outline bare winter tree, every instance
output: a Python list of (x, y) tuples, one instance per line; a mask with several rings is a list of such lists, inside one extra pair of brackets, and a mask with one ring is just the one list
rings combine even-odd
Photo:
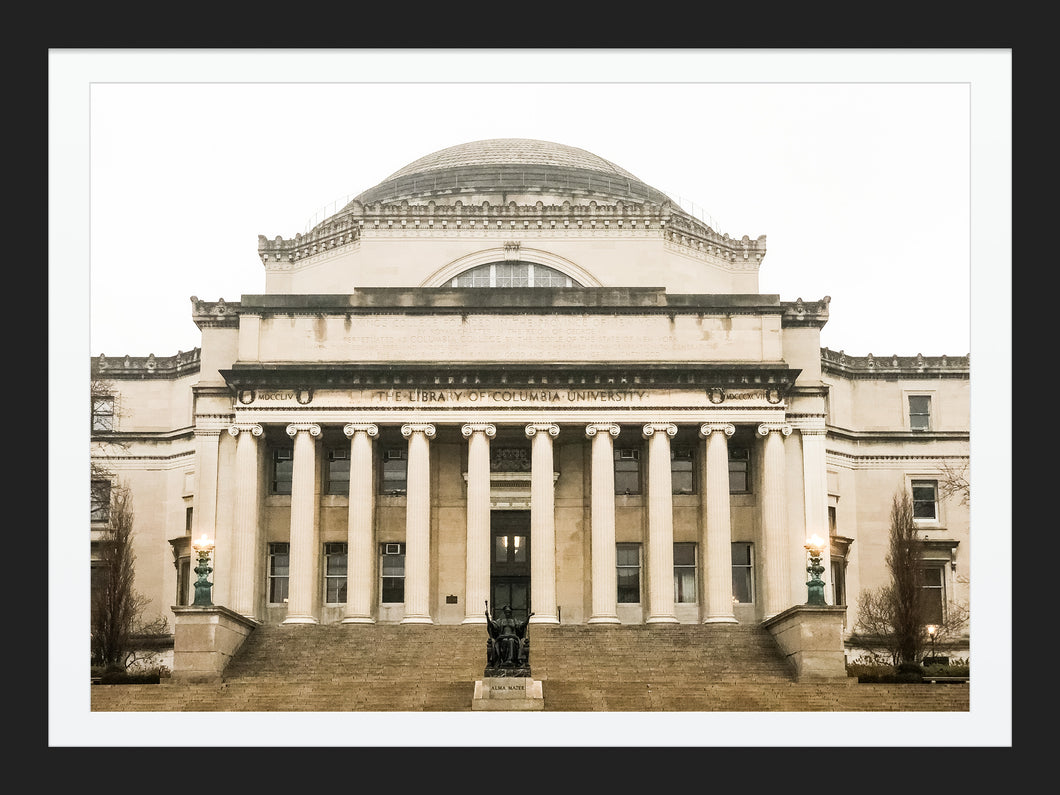
[[(90, 413), (92, 441), (99, 446), (99, 451), (104, 453), (114, 449), (121, 450), (125, 448), (124, 444), (112, 436), (112, 432), (116, 430), (120, 411), (116, 388), (112, 382), (94, 376), (90, 382)], [(111, 480), (113, 473), (99, 457), (93, 455), (90, 459), (90, 476), (93, 481)]]
[(93, 661), (102, 666), (116, 666), (124, 669), (130, 650), (130, 640), (144, 606), (144, 599), (134, 591), (133, 515), (129, 489), (119, 482), (112, 486), (110, 494), (109, 529), (98, 547), (99, 564), (95, 575), (99, 577), (98, 586), (94, 589), (91, 616), (91, 645)]
[(893, 496), (891, 514), (890, 545), (886, 560), (891, 576), (891, 598), (898, 664), (918, 664), (925, 634), (922, 612), (923, 575), (922, 570), (922, 544), (918, 537), (913, 515), (912, 499), (906, 490), (902, 489)]
[(939, 486), (940, 496), (944, 498), (957, 498), (961, 504), (968, 505), (970, 501), (969, 458), (966, 457), (957, 461), (952, 461), (948, 459), (941, 464), (940, 471)]
[[(923, 589), (922, 543), (918, 538), (913, 516), (912, 500), (907, 490), (901, 489), (893, 496), (891, 512), (890, 543), (886, 561), (890, 574), (890, 584), (865, 591), (858, 598), (858, 615), (851, 641), (875, 654), (882, 652), (890, 656), (892, 665), (917, 664), (927, 639), (922, 607)], [(943, 628), (946, 635), (954, 635), (967, 620), (967, 611), (953, 605), (948, 612), (953, 625)]]

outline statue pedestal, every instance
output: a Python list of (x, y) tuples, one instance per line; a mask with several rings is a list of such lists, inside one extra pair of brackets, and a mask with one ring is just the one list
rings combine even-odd
[(503, 676), (499, 677), (486, 677), (475, 682), (474, 694), (472, 704), (472, 711), (524, 711), (543, 710), (542, 682), (529, 676)]

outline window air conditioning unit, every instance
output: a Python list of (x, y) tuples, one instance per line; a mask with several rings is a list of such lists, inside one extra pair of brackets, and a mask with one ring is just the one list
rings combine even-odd
[(386, 451), (385, 456), (385, 461), (400, 460), (403, 458), (403, 451), (399, 449), (391, 449)]
[(620, 449), (620, 459), (625, 460), (635, 460), (639, 459), (639, 451), (635, 449)]
[(397, 555), (401, 554), (401, 544), (397, 543), (386, 543), (385, 546), (385, 555)]

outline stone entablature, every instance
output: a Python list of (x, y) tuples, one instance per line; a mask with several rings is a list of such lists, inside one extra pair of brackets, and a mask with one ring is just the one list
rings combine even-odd
[(484, 363), (473, 365), (455, 363), (444, 367), (434, 363), (393, 366), (383, 364), (327, 362), (323, 363), (259, 365), (238, 363), (220, 373), (242, 402), (252, 402), (255, 398), (237, 393), (256, 390), (278, 391), (304, 405), (312, 402), (316, 394), (313, 390), (343, 388), (415, 392), (463, 390), (598, 391), (629, 392), (647, 390), (692, 390), (703, 395), (715, 407), (750, 398), (773, 404), (783, 403), (800, 371), (778, 364), (749, 367), (737, 365), (693, 365), (667, 366), (638, 363), (619, 369), (611, 363), (537, 366)]
[(195, 373), (199, 371), (201, 348), (195, 348), (187, 352), (180, 351), (174, 356), (156, 357), (153, 353), (145, 357), (137, 356), (108, 357), (102, 354), (91, 359), (90, 373), (93, 378), (111, 379), (132, 378), (140, 379), (153, 378), (166, 379)]
[(970, 356), (924, 356), (920, 354), (913, 356), (875, 356), (871, 353), (864, 357), (850, 356), (841, 351), (836, 352), (826, 348), (821, 348), (822, 371), (854, 379), (881, 377), (913, 377), (928, 376), (933, 378), (942, 377), (968, 377), (970, 373)]

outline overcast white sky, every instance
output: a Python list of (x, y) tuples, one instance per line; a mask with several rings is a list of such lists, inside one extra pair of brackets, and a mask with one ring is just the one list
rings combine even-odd
[[(720, 61), (667, 54), (585, 53), (563, 76), (587, 82), (554, 82), (557, 73), (514, 69), (511, 83), (470, 82), (495, 69), (466, 72), (453, 65), (451, 82), (348, 82), (355, 79), (407, 79), (393, 68), (405, 57), (385, 52), (364, 56), (373, 67), (361, 69), (349, 54), (345, 71), (323, 56), (271, 55), (234, 53), (216, 62), (196, 54), (130, 52), (89, 88), (90, 355), (168, 355), (200, 345), (188, 298), (232, 300), (264, 290), (264, 271), (257, 254), (257, 235), (291, 237), (327, 205), (372, 186), (416, 158), (455, 144), (492, 137), (537, 138), (585, 148), (697, 207), (732, 237), (767, 235), (759, 288), (784, 300), (832, 298), (831, 317), (822, 334), (822, 345), (856, 355), (967, 354), (971, 349), (971, 89), (968, 81), (901, 77), (884, 80), (837, 68), (830, 79), (797, 80), (800, 53), (760, 55), (778, 62), (773, 81), (744, 82), (737, 60)], [(595, 82), (628, 61), (637, 63), (636, 82)], [(424, 66), (416, 74), (441, 79), (449, 73), (412, 54)], [(486, 66), (499, 56), (471, 55), (471, 63)]]
[[(760, 272), (760, 289), (786, 300), (831, 298), (831, 318), (822, 333), (822, 345), (854, 355), (972, 354), (976, 371), (992, 375), (991, 417), (1005, 423), (1010, 348), (1011, 206), (1011, 55), (1010, 51), (738, 50), (328, 51), (57, 50), (49, 61), (50, 356), (57, 381), (87, 371), (88, 355), (168, 355), (200, 345), (188, 298), (235, 300), (265, 290), (256, 236), (293, 236), (329, 204), (361, 192), (422, 155), (456, 144), (493, 137), (537, 138), (583, 148), (621, 166), (651, 185), (691, 202), (733, 237), (766, 235), (768, 250)], [(979, 691), (976, 719), (918, 714), (918, 735), (935, 744), (993, 744), (1009, 724), (991, 709), (1008, 704), (1003, 685), (997, 694)], [(812, 719), (837, 720), (829, 714), (781, 716), (754, 726), (754, 744), (813, 744)], [(1000, 502), (977, 499), (972, 522), (995, 533), (991, 564), (1007, 570), (1008, 488), (1000, 484)], [(436, 726), (429, 715), (418, 734), (406, 720), (394, 728), (410, 744), (479, 744), (488, 718), (477, 714), (470, 732)], [(828, 743), (909, 744), (910, 736), (855, 719), (853, 732), (828, 732)], [(162, 714), (134, 744), (188, 743), (189, 732), (176, 716)], [(978, 476), (1008, 484), (1008, 452), (981, 457), (972, 434)], [(721, 727), (703, 715), (691, 744), (731, 744), (733, 716)], [(52, 390), (51, 415), (69, 418), (83, 411), (79, 382), (74, 390)], [(52, 544), (53, 566), (65, 549), (71, 570), (83, 571), (83, 545)], [(381, 720), (361, 734), (342, 722), (343, 744), (376, 743)], [(1003, 638), (977, 646), (977, 672), (986, 672), (992, 649), (1006, 649)], [(977, 608), (977, 622), (994, 606), (1007, 622), (1009, 602), (995, 593)], [(270, 744), (273, 735), (255, 735), (258, 720), (229, 737)], [(596, 724), (591, 736), (613, 745), (644, 734), (612, 735)], [(689, 735), (658, 729), (664, 744), (687, 744)], [(57, 720), (52, 735), (87, 728)], [(309, 733), (310, 742), (332, 744), (335, 735)], [(563, 735), (549, 734), (536, 741), (563, 745)], [(983, 639), (999, 621), (972, 628)], [(89, 731), (76, 742), (97, 745), (99, 736)], [(85, 695), (75, 688), (65, 701), (78, 703)], [(237, 716), (216, 715), (216, 726)]]

